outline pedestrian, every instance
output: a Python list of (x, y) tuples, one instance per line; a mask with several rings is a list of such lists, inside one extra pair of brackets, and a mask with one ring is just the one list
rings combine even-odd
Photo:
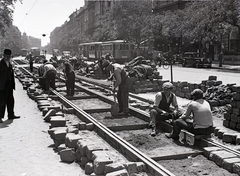
[(163, 55), (162, 51), (160, 51), (157, 56), (156, 59), (156, 60), (158, 63), (159, 67), (161, 67), (162, 63), (166, 60), (164, 56)]
[(114, 64), (108, 60), (104, 59), (102, 65), (105, 70), (111, 72), (112, 78), (113, 76), (113, 93), (118, 87), (117, 93), (117, 97), (119, 108), (118, 116), (128, 116), (129, 110), (128, 100), (129, 96), (129, 91), (130, 77), (129, 77), (127, 72), (118, 64), (116, 63)]
[(4, 51), (3, 58), (0, 62), (0, 123), (4, 122), (2, 120), (4, 117), (6, 105), (7, 107), (8, 115), (8, 119), (15, 119), (20, 118), (20, 116), (16, 116), (14, 112), (14, 102), (13, 89), (15, 89), (15, 85), (14, 72), (10, 61), (11, 57), (11, 53), (12, 53), (10, 49), (5, 49)]
[(30, 67), (30, 71), (33, 72), (33, 64), (34, 58), (30, 52), (29, 57), (29, 61)]
[[(162, 87), (163, 91), (159, 92), (156, 94), (154, 103), (150, 111), (150, 120), (149, 127), (153, 129), (152, 130), (151, 136), (156, 136), (156, 127), (159, 122), (171, 119), (171, 120), (174, 119), (178, 118), (180, 113), (178, 110), (178, 104), (177, 100), (176, 95), (172, 92), (173, 84), (169, 82), (165, 82)], [(173, 106), (173, 110), (169, 108), (171, 104)]]
[[(191, 92), (191, 94), (193, 101), (190, 102), (186, 110), (180, 118), (175, 121), (173, 125), (173, 129), (171, 133), (166, 134), (166, 137), (171, 138), (175, 140), (178, 140), (181, 129), (184, 129), (194, 134), (199, 135), (210, 135), (213, 131), (213, 120), (211, 111), (211, 107), (207, 101), (203, 99), (203, 91), (200, 89), (196, 89)], [(187, 120), (192, 118), (192, 121)]]
[(55, 82), (56, 73), (57, 73), (56, 69), (53, 65), (52, 63), (48, 62), (46, 62), (43, 67), (44, 71), (43, 70), (43, 74), (40, 78), (40, 79), (42, 78), (44, 79), (45, 77), (45, 91), (49, 91), (49, 87), (54, 88), (52, 89), (56, 89)]
[(69, 62), (65, 62), (64, 64), (65, 68), (64, 66), (64, 71), (66, 79), (67, 97), (68, 96), (72, 96), (74, 95), (75, 81), (75, 73), (73, 69), (73, 67)]

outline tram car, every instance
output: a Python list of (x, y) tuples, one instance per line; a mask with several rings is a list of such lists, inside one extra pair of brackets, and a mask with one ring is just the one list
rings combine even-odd
[(26, 57), (28, 54), (28, 50), (24, 48), (22, 49), (21, 50), (21, 55), (22, 57)]
[(35, 63), (42, 63), (45, 58), (45, 56), (41, 54), (41, 51), (39, 47), (33, 47), (31, 48), (30, 49), (30, 53), (31, 53), (33, 58), (35, 61)]
[(120, 63), (128, 62), (128, 61), (132, 60), (133, 56), (134, 49), (134, 45), (127, 42), (123, 40), (113, 40), (115, 41), (97, 42), (85, 43), (79, 44), (79, 48), (80, 54), (82, 54), (90, 60), (97, 60), (109, 53), (114, 57), (115, 62)]
[(83, 43), (79, 44), (79, 48), (80, 54), (83, 54), (83, 56), (88, 58), (88, 60), (96, 60), (100, 59), (102, 55), (101, 56), (102, 51), (101, 53), (102, 42), (93, 42), (89, 43)]

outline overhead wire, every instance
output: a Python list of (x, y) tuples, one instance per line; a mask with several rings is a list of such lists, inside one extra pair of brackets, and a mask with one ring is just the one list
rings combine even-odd
[(20, 27), (23, 23), (27, 17), (27, 16), (31, 11), (37, 2), (39, 0), (36, 0), (30, 9), (26, 14), (26, 15), (23, 20), (19, 26)]

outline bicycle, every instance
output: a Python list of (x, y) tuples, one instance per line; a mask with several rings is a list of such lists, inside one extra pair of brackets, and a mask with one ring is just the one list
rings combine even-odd
[(155, 63), (157, 67), (158, 68), (162, 66), (164, 69), (169, 69), (170, 65), (170, 63), (166, 60), (162, 61), (163, 62), (159, 61), (158, 61)]
[(162, 67), (165, 69), (169, 69), (170, 65), (170, 63), (166, 60), (164, 60), (162, 64)]

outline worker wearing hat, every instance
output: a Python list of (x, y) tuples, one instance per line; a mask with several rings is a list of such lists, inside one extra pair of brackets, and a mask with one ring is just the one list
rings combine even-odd
[[(169, 82), (165, 82), (162, 87), (163, 90), (162, 91), (157, 93), (155, 97), (155, 99), (153, 107), (151, 107), (150, 114), (150, 120), (149, 127), (151, 127), (153, 131), (152, 131), (151, 135), (154, 136), (156, 135), (156, 126), (159, 121), (163, 121), (175, 118), (177, 118), (179, 112), (178, 111), (178, 105), (176, 95), (172, 92), (173, 84)], [(173, 107), (173, 110), (170, 109), (170, 105), (174, 106)]]
[(119, 111), (118, 116), (128, 116), (129, 108), (128, 101), (129, 93), (129, 89), (130, 79), (127, 72), (124, 70), (122, 66), (116, 63), (113, 64), (113, 63), (108, 60), (104, 59), (102, 65), (103, 68), (108, 71), (112, 73), (111, 74), (113, 78), (113, 91), (115, 91), (118, 87), (117, 94), (117, 98), (119, 107)]
[(4, 117), (5, 112), (5, 108), (7, 107), (8, 117), (8, 119), (13, 119), (20, 118), (20, 116), (16, 116), (14, 113), (14, 102), (13, 89), (15, 89), (15, 85), (14, 74), (12, 66), (10, 61), (12, 52), (11, 51), (10, 49), (5, 49), (4, 51), (3, 58), (0, 62), (0, 123), (4, 122), (2, 120)]
[[(206, 100), (203, 99), (204, 95), (203, 91), (200, 89), (196, 89), (191, 92), (191, 94), (193, 101), (189, 103), (187, 108), (186, 110), (181, 117), (174, 122), (173, 126), (173, 130), (170, 134), (166, 134), (167, 138), (179, 139), (179, 135), (182, 128), (194, 134), (199, 135), (208, 135), (212, 133), (213, 131), (213, 121), (212, 117), (211, 108), (209, 104)], [(191, 119), (194, 121), (190, 122), (186, 119)]]

